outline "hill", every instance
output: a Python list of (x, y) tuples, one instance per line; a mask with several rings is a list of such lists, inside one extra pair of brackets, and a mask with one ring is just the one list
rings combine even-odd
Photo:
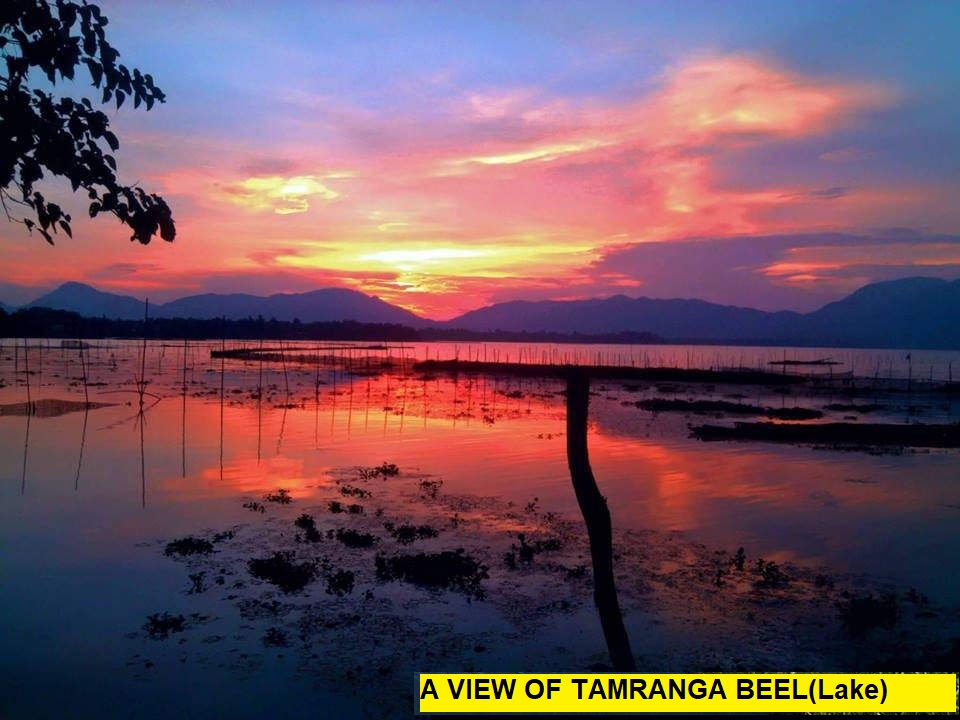
[[(184, 297), (164, 304), (150, 305), (150, 316), (157, 318), (229, 319), (234, 320), (260, 317), (282, 321), (321, 322), (351, 321), (380, 324), (399, 324), (411, 327), (421, 327), (430, 323), (413, 313), (357, 291), (338, 288), (329, 288), (296, 294), (277, 294), (266, 297), (244, 294), (205, 294)], [(68, 282), (28, 304), (27, 308), (41, 307), (74, 312), (87, 317), (101, 317), (124, 320), (137, 320), (144, 316), (144, 302), (134, 297), (104, 292), (82, 283)]]
[(672, 341), (841, 346), (855, 347), (960, 348), (960, 280), (949, 281), (933, 278), (906, 278), (867, 285), (848, 296), (811, 313), (777, 312), (773, 313), (688, 299), (629, 298), (621, 295), (608, 298), (577, 301), (506, 302), (475, 310), (447, 322), (445, 326), (476, 331), (613, 333), (622, 332), (649, 332)]

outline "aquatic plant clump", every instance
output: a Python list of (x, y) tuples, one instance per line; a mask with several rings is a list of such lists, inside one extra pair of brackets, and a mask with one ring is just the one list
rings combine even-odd
[(164, 553), (168, 557), (179, 556), (187, 556), (201, 554), (208, 554), (214, 551), (213, 544), (207, 540), (189, 536), (169, 542), (166, 546)]
[(420, 481), (419, 485), (422, 495), (430, 499), (437, 499), (441, 488), (443, 485), (443, 480), (438, 479), (434, 480), (429, 479), (425, 479)]
[(838, 603), (838, 610), (843, 627), (850, 636), (857, 638), (865, 636), (872, 630), (879, 628), (888, 629), (894, 627), (900, 618), (900, 608), (898, 600), (894, 593), (888, 593), (877, 597), (871, 594), (864, 596), (850, 596)]
[(275, 585), (286, 593), (298, 592), (317, 577), (317, 570), (314, 564), (309, 562), (295, 562), (293, 552), (278, 552), (267, 558), (256, 558), (248, 561), (248, 571), (255, 577)]
[(375, 561), (377, 579), (383, 582), (404, 581), (424, 588), (445, 589), (460, 592), (478, 599), (483, 599), (485, 595), (481, 582), (489, 577), (487, 567), (464, 552), (463, 548), (455, 551), (445, 551), (438, 553), (419, 553), (415, 555), (402, 555), (393, 557), (377, 556)]
[(336, 531), (335, 536), (337, 540), (347, 547), (353, 549), (365, 549), (370, 548), (379, 543), (379, 538), (371, 534), (350, 529), (345, 529), (341, 528)]
[(354, 504), (345, 505), (338, 501), (330, 501), (328, 505), (329, 511), (334, 514), (345, 513), (359, 515), (364, 513), (364, 509), (362, 505)]
[(714, 414), (747, 415), (764, 416), (776, 419), (791, 420), (808, 420), (821, 418), (823, 414), (820, 410), (798, 407), (772, 408), (720, 400), (689, 400), (654, 398), (633, 403), (636, 407), (653, 412), (683, 412), (697, 414)]
[(428, 525), (411, 525), (407, 524), (397, 525), (388, 521), (383, 526), (391, 536), (400, 544), (409, 544), (417, 540), (436, 538), (440, 534), (437, 530)]
[(511, 570), (517, 569), (519, 563), (528, 564), (532, 562), (535, 556), (543, 552), (554, 552), (560, 550), (562, 544), (558, 538), (549, 538), (542, 540), (527, 541), (525, 533), (519, 533), (518, 538), (520, 545), (512, 544), (510, 550), (504, 554), (504, 563)]
[(346, 484), (340, 487), (340, 493), (345, 496), (350, 497), (355, 497), (359, 499), (371, 498), (371, 492), (362, 488)]
[(270, 627), (261, 639), (262, 644), (266, 647), (285, 647), (289, 646), (289, 641), (287, 635), (282, 629), (275, 627)]
[(185, 628), (185, 619), (183, 615), (172, 615), (169, 613), (165, 612), (150, 615), (143, 627), (151, 639), (166, 639), (170, 634), (182, 632)]
[(314, 518), (308, 514), (303, 513), (293, 522), (296, 527), (304, 531), (303, 539), (308, 542), (318, 542), (322, 540), (322, 534), (317, 530)]
[(266, 501), (285, 505), (292, 503), (292, 498), (288, 490), (280, 487), (275, 493), (270, 493), (265, 495), (264, 498)]
[(327, 575), (326, 579), (327, 583), (326, 588), (326, 593), (340, 597), (352, 593), (355, 585), (355, 575), (352, 571), (344, 570), (338, 570)]
[(713, 425), (690, 427), (691, 436), (703, 441), (720, 441), (743, 440), (782, 443), (805, 444), (821, 444), (839, 447), (864, 448), (879, 446), (941, 448), (960, 448), (960, 424), (867, 424), (845, 423), (800, 424), (756, 422), (736, 422), (733, 427)]
[(775, 588), (782, 587), (788, 584), (789, 578), (774, 561), (766, 561), (761, 558), (757, 560), (755, 571), (760, 576), (754, 583), (755, 587), (762, 588)]
[(373, 467), (363, 467), (359, 469), (358, 474), (363, 479), (373, 479), (379, 477), (384, 478), (397, 476), (400, 472), (399, 467), (393, 463), (384, 462), (381, 465)]

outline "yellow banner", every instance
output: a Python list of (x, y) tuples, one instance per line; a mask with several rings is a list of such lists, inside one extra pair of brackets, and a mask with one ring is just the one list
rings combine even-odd
[(849, 674), (835, 673), (791, 674), (480, 674), (423, 673), (419, 675), (418, 713), (735, 713), (776, 713), (831, 712), (895, 713), (906, 712), (957, 713), (957, 674)]

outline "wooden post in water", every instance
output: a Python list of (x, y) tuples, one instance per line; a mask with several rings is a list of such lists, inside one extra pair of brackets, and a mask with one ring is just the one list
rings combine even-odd
[(574, 367), (567, 376), (567, 447), (568, 463), (576, 498), (587, 527), (593, 568), (594, 598), (613, 667), (618, 671), (636, 671), (636, 666), (618, 601), (613, 569), (612, 526), (606, 499), (599, 491), (589, 462), (587, 440), (587, 426), (589, 399), (589, 378), (585, 370)]
[(225, 368), (225, 317), (221, 316), (221, 326), (220, 381), (219, 406), (219, 462), (220, 480), (223, 481), (224, 430), (224, 398), (225, 388), (224, 384)]
[(141, 359), (140, 376), (138, 384), (139, 404), (138, 418), (140, 439), (141, 496), (142, 508), (145, 508), (146, 491), (145, 476), (145, 418), (144, 397), (146, 385), (145, 372), (145, 361), (147, 350), (147, 329), (149, 306), (149, 299), (145, 297), (145, 305)]
[(29, 350), (26, 337), (23, 339), (24, 353), (24, 359), (25, 371), (24, 369), (26, 387), (27, 403), (27, 410), (28, 416), (33, 414), (33, 405), (31, 396), (30, 381), (29, 356)]
[(181, 477), (186, 478), (186, 413), (187, 381), (187, 369), (188, 339), (185, 337), (183, 341), (182, 362), (182, 396), (181, 425), (182, 429), (181, 456)]

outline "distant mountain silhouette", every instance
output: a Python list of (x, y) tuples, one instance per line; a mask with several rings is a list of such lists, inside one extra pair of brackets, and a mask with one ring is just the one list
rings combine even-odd
[(600, 333), (612, 333), (630, 331), (646, 331), (665, 338), (738, 341), (759, 339), (774, 340), (791, 334), (802, 316), (792, 312), (767, 313), (759, 310), (715, 304), (700, 300), (634, 298), (618, 295), (609, 298), (578, 301), (515, 301), (498, 304), (467, 313), (446, 323), (450, 327), (474, 330), (537, 331)]
[(144, 317), (144, 302), (133, 297), (100, 291), (86, 284), (75, 282), (66, 282), (50, 292), (23, 306), (27, 308), (38, 307), (76, 312), (84, 316), (131, 320)]
[(444, 324), (449, 327), (482, 331), (501, 330), (517, 332), (542, 331), (596, 333), (600, 332), (647, 331), (673, 341), (723, 342), (868, 347), (926, 348), (960, 348), (960, 280), (948, 281), (932, 278), (908, 278), (871, 284), (812, 313), (777, 312), (773, 313), (694, 300), (631, 299), (624, 296), (578, 301), (505, 302), (469, 312)]
[(804, 317), (804, 333), (827, 345), (877, 346), (908, 348), (960, 348), (960, 280), (947, 281), (934, 278), (917, 277), (870, 284)]
[(283, 321), (321, 322), (347, 320), (370, 323), (388, 323), (419, 327), (428, 322), (413, 313), (357, 291), (338, 288), (327, 288), (298, 294), (277, 294), (266, 297), (243, 294), (205, 294), (185, 297), (159, 306), (156, 313), (158, 317), (201, 318), (218, 318), (237, 319), (262, 316), (267, 319), (273, 318)]
[[(716, 304), (700, 300), (614, 297), (579, 301), (511, 301), (482, 308), (439, 324), (354, 290), (331, 288), (296, 294), (280, 294), (264, 297), (242, 294), (207, 294), (187, 297), (151, 308), (151, 317), (208, 319), (215, 318), (242, 319), (252, 317), (309, 323), (349, 320), (365, 323), (397, 324), (415, 328), (446, 328), (479, 332), (556, 333), (585, 336), (650, 333), (668, 341), (832, 346), (960, 349), (960, 282), (921, 277), (873, 283), (812, 313), (774, 312)], [(143, 317), (143, 302), (133, 297), (102, 292), (81, 283), (68, 282), (25, 306), (68, 310), (87, 316), (135, 320)]]
[[(391, 305), (377, 298), (350, 289), (331, 288), (296, 294), (279, 294), (263, 297), (245, 294), (207, 294), (184, 297), (165, 304), (150, 305), (150, 317), (207, 319), (216, 318), (239, 319), (262, 316), (266, 319), (275, 319), (284, 321), (319, 322), (346, 320), (368, 323), (388, 323), (419, 327), (430, 323), (410, 312)], [(83, 283), (67, 282), (24, 307), (42, 307), (76, 312), (86, 316), (130, 320), (144, 318), (144, 302), (133, 297), (103, 292)]]

